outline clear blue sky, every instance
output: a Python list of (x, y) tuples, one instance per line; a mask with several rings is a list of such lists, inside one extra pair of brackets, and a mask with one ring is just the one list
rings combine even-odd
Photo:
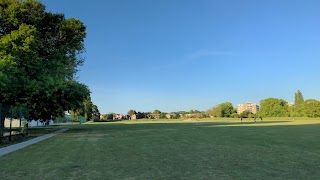
[(87, 37), (85, 41), (86, 51), (83, 55), (86, 61), (78, 75), (78, 80), (88, 85), (92, 92), (92, 101), (98, 106), (101, 113), (115, 112), (120, 113), (126, 113), (130, 108), (139, 111), (152, 111), (156, 109), (167, 112), (183, 110), (188, 111), (192, 109), (206, 110), (222, 102), (232, 102), (234, 106), (249, 101), (256, 103), (263, 99), (271, 97), (281, 98), (293, 103), (295, 91), (301, 90), (305, 98), (320, 99), (320, 1), (316, 0), (214, 0), (98, 0), (84, 1), (74, 0), (42, 0), (48, 11), (63, 13), (68, 17), (79, 19), (87, 26)]

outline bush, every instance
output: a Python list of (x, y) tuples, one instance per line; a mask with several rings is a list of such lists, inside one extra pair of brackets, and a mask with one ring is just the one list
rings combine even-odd
[(240, 115), (236, 113), (232, 113), (230, 116), (230, 118), (240, 118)]
[(251, 114), (251, 112), (248, 116), (248, 118), (250, 118), (259, 117), (255, 114)]

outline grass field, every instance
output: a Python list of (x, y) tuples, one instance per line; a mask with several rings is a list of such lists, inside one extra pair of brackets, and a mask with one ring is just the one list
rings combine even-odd
[(0, 144), (0, 148), (6, 147), (15, 144), (20, 143), (24, 141), (30, 140), (30, 139), (50, 133), (59, 129), (58, 127), (52, 126), (48, 126), (44, 127), (30, 128), (28, 130), (28, 136), (20, 139), (5, 143)]
[(238, 119), (210, 120), (202, 120), (162, 121), (129, 121), (113, 123), (99, 123), (79, 125), (60, 126), (70, 128), (66, 132), (39, 143), (0, 157), (0, 179), (320, 179), (320, 120), (293, 120), (285, 119), (279, 120), (273, 119), (255, 122), (250, 119), (246, 119), (241, 124)]

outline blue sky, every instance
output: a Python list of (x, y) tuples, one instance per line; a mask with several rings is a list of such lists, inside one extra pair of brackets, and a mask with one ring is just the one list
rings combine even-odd
[(88, 85), (92, 92), (91, 96), (93, 103), (97, 105), (101, 113), (126, 113), (130, 108), (139, 111), (152, 111), (156, 109), (167, 112), (183, 110), (188, 111), (192, 109), (206, 110), (222, 102), (232, 102), (234, 106), (250, 101), (256, 103), (263, 99), (272, 97), (285, 99), (290, 102), (294, 102), (294, 93), (298, 90), (302, 91), (304, 98), (320, 99), (320, 69), (320, 1), (316, 0), (241, 0), (110, 0), (106, 1), (96, 0), (87, 1), (71, 0), (42, 0), (48, 11), (65, 14), (67, 18), (73, 17), (82, 21), (87, 27), (87, 37), (85, 41), (86, 52), (82, 55), (87, 60), (78, 73), (79, 81)]

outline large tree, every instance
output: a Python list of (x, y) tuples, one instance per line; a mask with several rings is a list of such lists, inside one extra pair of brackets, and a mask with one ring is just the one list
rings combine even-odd
[[(83, 60), (80, 55), (84, 50), (85, 27), (82, 22), (73, 18), (66, 19), (63, 14), (55, 14), (45, 11), (45, 7), (41, 2), (34, 0), (28, 0), (24, 1), (18, 0), (0, 0), (0, 83), (1, 87), (0, 92), (0, 103), (24, 106), (30, 108), (32, 116), (45, 119), (51, 118), (60, 115), (66, 110), (79, 108), (80, 103), (89, 95), (89, 89), (85, 85), (81, 84), (74, 79), (78, 66), (83, 64)], [(3, 126), (3, 118), (1, 122)]]
[(302, 105), (301, 105), (303, 116), (312, 117), (320, 117), (320, 101), (313, 99), (308, 99), (302, 103), (304, 104)]
[(126, 113), (131, 116), (132, 115), (137, 114), (135, 110), (130, 110)]
[(216, 106), (207, 111), (206, 114), (209, 115), (217, 117), (230, 117), (230, 116), (233, 112), (233, 108), (234, 110), (232, 103), (228, 102), (224, 102), (224, 103), (219, 104)]
[(156, 109), (156, 110), (153, 111), (153, 114), (161, 114), (161, 111)]
[(259, 116), (270, 117), (283, 117), (288, 116), (288, 102), (282, 99), (273, 98), (269, 98), (260, 101), (260, 105)]
[(75, 117), (80, 116), (81, 116), (85, 117), (87, 121), (92, 120), (99, 120), (100, 118), (100, 113), (98, 107), (91, 101), (91, 97), (89, 96), (81, 103), (80, 103), (78, 107), (72, 111), (72, 113)]
[(295, 94), (295, 99), (294, 110), (293, 115), (296, 116), (301, 117), (299, 116), (304, 116), (303, 112), (304, 100), (303, 96), (300, 90), (298, 90)]
[(300, 90), (298, 90), (295, 94), (295, 106), (299, 106), (299, 105), (303, 104), (304, 100), (303, 96)]
[[(30, 119), (38, 118), (45, 119), (50, 119), (59, 116), (63, 116), (65, 111), (70, 110), (76, 110), (82, 108), (84, 99), (89, 96), (90, 91), (88, 89), (85, 85), (78, 83), (74, 81), (66, 81), (65, 84), (60, 85), (56, 86), (49, 86), (47, 91), (40, 91), (36, 94), (29, 98), (31, 99), (24, 104), (30, 108)], [(49, 95), (45, 94), (49, 92)]]

